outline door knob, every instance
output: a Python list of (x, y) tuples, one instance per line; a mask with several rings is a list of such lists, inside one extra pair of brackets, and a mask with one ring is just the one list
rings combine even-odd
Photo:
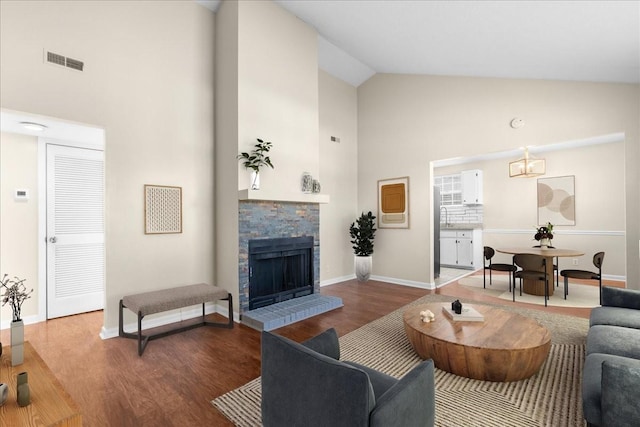
[(49, 240), (50, 243), (55, 243), (57, 242), (57, 238), (54, 236), (53, 238), (52, 236)]

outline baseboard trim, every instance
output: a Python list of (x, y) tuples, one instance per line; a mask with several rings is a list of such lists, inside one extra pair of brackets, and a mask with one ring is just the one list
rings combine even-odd
[[(28, 325), (38, 323), (42, 321), (42, 320), (39, 315), (30, 315), (32, 316), (28, 316), (22, 317), (22, 322), (23, 320), (24, 325)], [(0, 324), (0, 330), (9, 329), (11, 325), (12, 321), (10, 320), (3, 320)]]
[(344, 276), (331, 279), (322, 281), (320, 283), (320, 287), (328, 286), (340, 283), (351, 280), (356, 279), (355, 273), (350, 275)]
[[(202, 311), (200, 304), (189, 308), (180, 309), (166, 312), (161, 314), (148, 316), (143, 319), (142, 324), (143, 330), (162, 326), (202, 316), (201, 315)], [(211, 314), (216, 313), (228, 318), (228, 305), (219, 303), (207, 303), (205, 306), (205, 314)], [(118, 326), (111, 328), (106, 328), (102, 326), (99, 336), (104, 340), (120, 336)], [(137, 331), (137, 319), (124, 325), (125, 331)], [(234, 321), (238, 324), (239, 315), (234, 311)], [(134, 315), (129, 311), (132, 316)]]
[(406, 286), (424, 289), (435, 289), (434, 283), (421, 282), (402, 279), (373, 275), (372, 274), (371, 279), (372, 280), (380, 281), (384, 282)]

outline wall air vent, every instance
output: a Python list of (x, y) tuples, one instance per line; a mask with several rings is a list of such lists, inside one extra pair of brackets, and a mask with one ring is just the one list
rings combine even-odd
[(81, 61), (70, 58), (66, 58), (66, 65), (67, 67), (81, 71), (83, 70), (84, 63)]
[(48, 63), (62, 66), (73, 69), (79, 71), (83, 71), (84, 66), (84, 62), (55, 53), (49, 51), (45, 51), (45, 61)]
[(47, 61), (54, 64), (65, 66), (66, 59), (64, 56), (50, 52), (47, 52)]

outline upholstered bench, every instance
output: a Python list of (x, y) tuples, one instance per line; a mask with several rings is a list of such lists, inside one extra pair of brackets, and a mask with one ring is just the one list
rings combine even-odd
[[(224, 289), (206, 284), (197, 284), (172, 288), (125, 296), (120, 300), (119, 309), (119, 337), (138, 339), (138, 352), (140, 357), (150, 340), (202, 326), (209, 326), (234, 328), (232, 295)], [(154, 334), (142, 335), (142, 319), (148, 315), (198, 304), (202, 304), (202, 318), (201, 322)], [(205, 321), (205, 303), (218, 300), (228, 300), (228, 323), (223, 323)], [(123, 308), (127, 308), (138, 315), (138, 328), (137, 333), (124, 332), (123, 313)]]

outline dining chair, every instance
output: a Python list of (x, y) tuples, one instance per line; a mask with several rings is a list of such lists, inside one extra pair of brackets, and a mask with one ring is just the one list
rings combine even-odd
[[(555, 275), (555, 286), (558, 287), (559, 285), (559, 257), (556, 256), (554, 259), (555, 259), (553, 266), (553, 268)], [(541, 248), (541, 246), (539, 245), (535, 245), (534, 248)], [(547, 248), (554, 249), (556, 248), (552, 246), (551, 246)]]
[(602, 265), (605, 253), (603, 252), (598, 252), (593, 257), (593, 264), (598, 269), (598, 273), (586, 270), (568, 269), (562, 270), (560, 274), (564, 277), (564, 298), (566, 299), (568, 292), (568, 282), (569, 278), (583, 279), (588, 280), (598, 280), (599, 284), (600, 302), (600, 306), (602, 303)]
[(540, 255), (530, 254), (517, 254), (513, 256), (513, 266), (521, 268), (513, 273), (514, 279), (513, 296), (513, 300), (515, 303), (515, 280), (516, 278), (520, 279), (520, 295), (522, 295), (522, 280), (535, 280), (544, 281), (544, 296), (545, 308), (549, 297), (548, 282), (549, 278), (546, 269), (546, 258)]
[[(490, 286), (492, 283), (492, 271), (499, 271), (508, 272), (509, 280), (509, 292), (511, 292), (512, 280), (512, 275), (517, 269), (513, 264), (503, 263), (493, 263), (492, 259), (495, 254), (495, 250), (491, 247), (487, 246), (484, 246), (483, 281), (483, 287), (486, 288), (486, 271), (489, 270), (490, 282)], [(489, 264), (487, 266), (487, 260)]]

